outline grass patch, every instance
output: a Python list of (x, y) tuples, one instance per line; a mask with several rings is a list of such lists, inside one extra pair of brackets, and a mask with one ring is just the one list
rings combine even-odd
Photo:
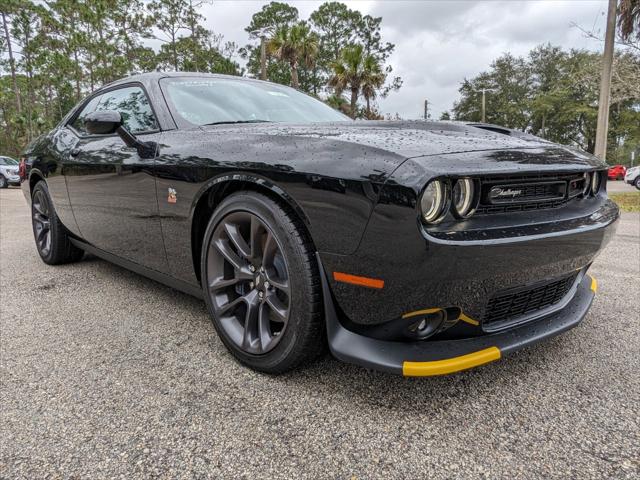
[(616, 203), (617, 203), (621, 210), (628, 212), (640, 212), (640, 191), (635, 192), (617, 192), (609, 193), (608, 196)]

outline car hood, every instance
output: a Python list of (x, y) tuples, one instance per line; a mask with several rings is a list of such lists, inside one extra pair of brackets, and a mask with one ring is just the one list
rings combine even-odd
[(490, 125), (467, 124), (459, 122), (391, 121), (356, 121), (349, 122), (298, 124), (269, 123), (202, 127), (207, 130), (227, 131), (231, 130), (248, 134), (322, 139), (349, 143), (384, 150), (405, 158), (485, 150), (495, 150), (521, 148), (537, 148), (553, 144), (537, 137), (517, 131)]

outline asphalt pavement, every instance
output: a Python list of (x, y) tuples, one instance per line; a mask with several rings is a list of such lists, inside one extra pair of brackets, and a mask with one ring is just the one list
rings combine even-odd
[(475, 370), (444, 377), (405, 379), (341, 363), (327, 356), (307, 368), (278, 377), (256, 373), (237, 364), (216, 336), (202, 302), (91, 256), (73, 265), (50, 267), (39, 259), (33, 242), (28, 209), (19, 189), (0, 190), (0, 478), (309, 478), (313, 479), (566, 478), (640, 478), (640, 214), (624, 214), (614, 239), (591, 267), (600, 288), (584, 324), (561, 336)]
[(610, 192), (639, 192), (634, 186), (627, 183), (621, 180), (616, 181), (614, 180), (609, 180), (607, 183), (607, 191)]

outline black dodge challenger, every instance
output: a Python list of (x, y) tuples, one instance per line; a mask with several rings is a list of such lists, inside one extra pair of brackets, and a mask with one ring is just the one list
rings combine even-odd
[(40, 256), (48, 265), (78, 261), (86, 251), (205, 300), (220, 339), (239, 361), (262, 372), (280, 373), (314, 358), (327, 346), (338, 359), (375, 369), (411, 376), (446, 374), (491, 362), (512, 351), (570, 329), (584, 318), (594, 297), (597, 282), (586, 271), (611, 236), (620, 212), (606, 195), (607, 166), (594, 156), (513, 130), (486, 124), (386, 121), (354, 122), (314, 99), (288, 87), (236, 77), (182, 73), (150, 73), (121, 80), (101, 88), (79, 104), (55, 128), (28, 146), (20, 163), (21, 187), (31, 207), (34, 238)]

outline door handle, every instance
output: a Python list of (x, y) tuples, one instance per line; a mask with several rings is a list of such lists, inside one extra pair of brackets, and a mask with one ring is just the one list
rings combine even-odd
[(75, 148), (70, 151), (70, 155), (73, 157), (75, 157), (79, 154), (81, 150), (77, 148)]

